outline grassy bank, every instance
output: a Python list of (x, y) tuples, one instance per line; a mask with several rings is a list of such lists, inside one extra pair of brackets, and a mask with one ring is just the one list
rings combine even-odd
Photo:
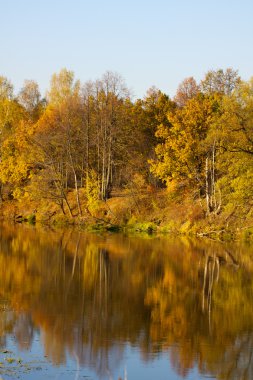
[(77, 225), (90, 230), (100, 230), (136, 232), (141, 233), (180, 234), (221, 239), (232, 239), (241, 238), (248, 240), (253, 240), (253, 216), (250, 210), (243, 211), (235, 207), (231, 207), (217, 215), (206, 215), (204, 201), (189, 192), (177, 193), (164, 190), (145, 189), (137, 192), (123, 191), (115, 192), (112, 197), (105, 202), (98, 201), (91, 205), (87, 201), (81, 192), (80, 195), (82, 215), (78, 214), (78, 210), (75, 204), (75, 195), (73, 191), (68, 194), (68, 200), (71, 207), (72, 217), (67, 211), (63, 213), (59, 206), (52, 201), (44, 200), (30, 202), (6, 201), (1, 205), (1, 219), (22, 223), (23, 222), (33, 224), (37, 223), (61, 226)]

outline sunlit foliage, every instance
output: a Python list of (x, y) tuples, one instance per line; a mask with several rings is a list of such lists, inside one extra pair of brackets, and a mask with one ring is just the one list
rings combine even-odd
[(119, 74), (108, 71), (100, 79), (82, 84), (70, 70), (63, 69), (58, 73), (53, 74), (46, 98), (42, 99), (37, 82), (27, 79), (16, 98), (11, 83), (5, 76), (0, 76), (0, 193), (2, 202), (17, 201), (35, 202), (38, 209), (47, 200), (55, 205), (57, 213), (72, 219), (94, 214), (99, 207), (116, 193), (126, 190), (134, 197), (142, 191), (167, 187), (170, 191), (183, 200), (186, 190), (193, 200), (199, 199), (205, 216), (215, 216), (233, 212), (233, 206), (237, 210), (235, 214), (244, 218), (251, 215), (252, 202), (253, 112), (253, 81), (243, 82), (236, 71), (230, 68), (209, 71), (199, 84), (193, 77), (187, 78), (179, 85), (174, 101), (154, 86), (149, 89), (143, 99), (132, 100), (130, 92)]

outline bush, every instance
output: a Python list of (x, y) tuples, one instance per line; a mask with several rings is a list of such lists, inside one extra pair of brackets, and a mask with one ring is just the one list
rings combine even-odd
[(35, 214), (32, 214), (27, 217), (27, 222), (32, 225), (34, 225), (36, 222), (36, 218)]

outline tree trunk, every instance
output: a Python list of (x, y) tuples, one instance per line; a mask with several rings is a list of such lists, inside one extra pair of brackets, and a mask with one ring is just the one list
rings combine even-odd
[(74, 176), (75, 190), (76, 195), (76, 199), (78, 210), (79, 215), (82, 216), (82, 212), (80, 203), (79, 190), (78, 185), (77, 176), (76, 172), (72, 155), (70, 145), (69, 148), (69, 154), (71, 166), (72, 171)]
[(209, 215), (211, 211), (210, 204), (210, 191), (209, 174), (209, 159), (207, 155), (206, 160), (205, 172), (206, 186), (206, 201), (207, 215)]

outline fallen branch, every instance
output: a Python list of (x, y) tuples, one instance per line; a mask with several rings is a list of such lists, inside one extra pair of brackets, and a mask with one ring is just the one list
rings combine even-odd
[(197, 236), (201, 237), (208, 236), (214, 234), (215, 234), (219, 235), (227, 230), (223, 229), (221, 230), (214, 230), (206, 232), (197, 233)]

